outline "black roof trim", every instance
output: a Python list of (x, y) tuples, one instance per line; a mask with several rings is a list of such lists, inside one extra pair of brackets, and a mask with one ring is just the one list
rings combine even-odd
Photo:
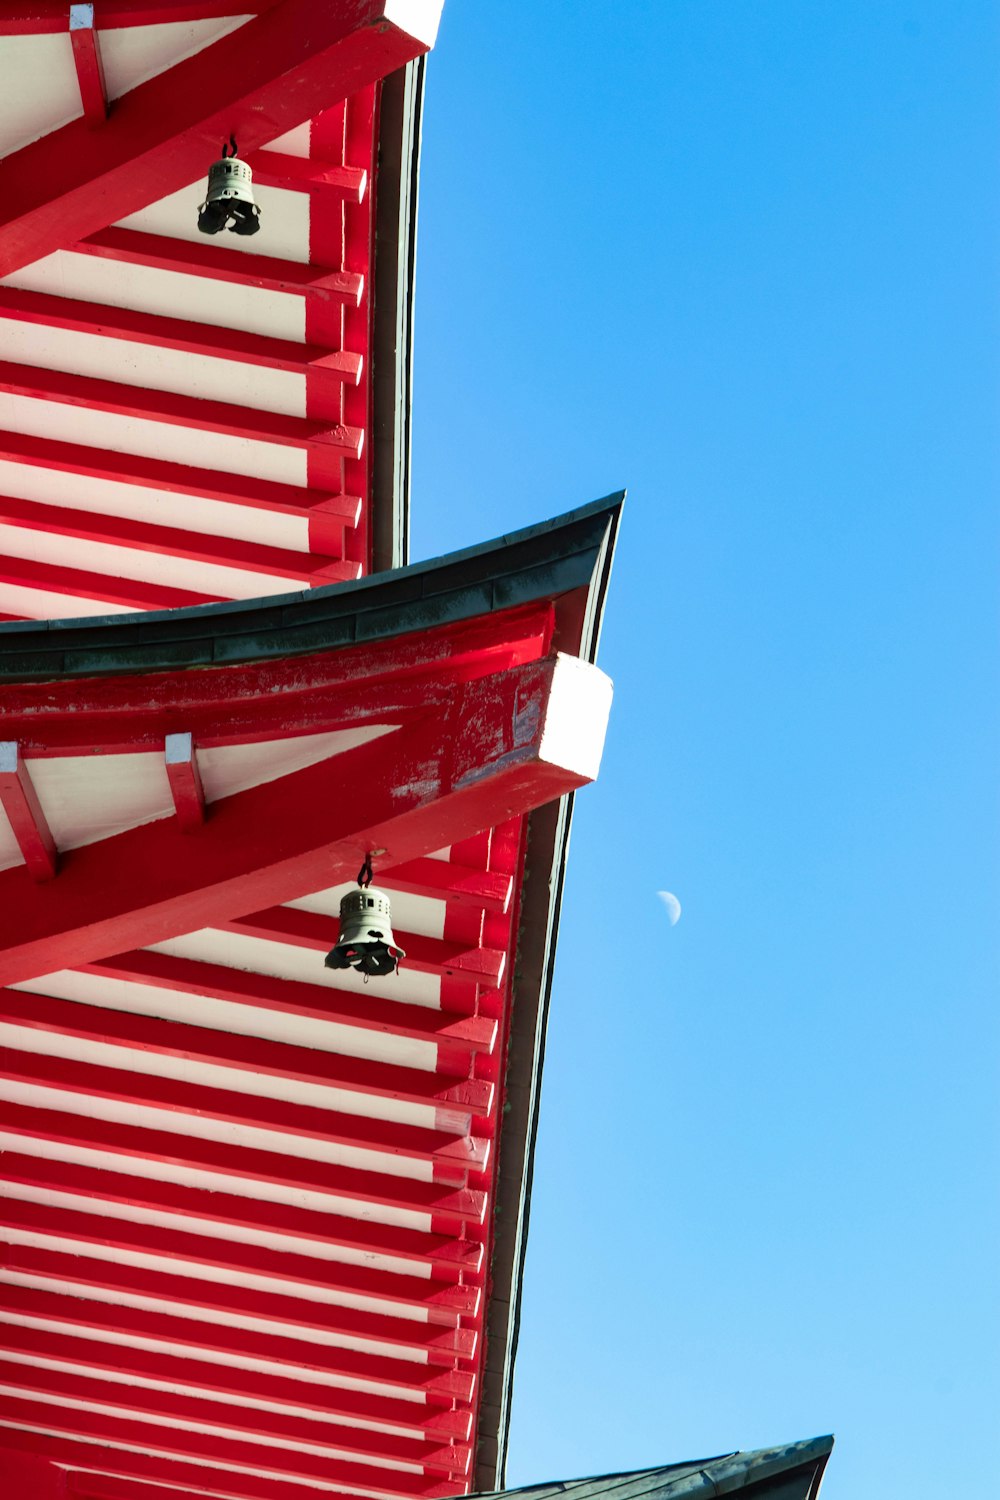
[(426, 59), (425, 53), (383, 81), (380, 89), (377, 170), (375, 176), (375, 223), (370, 372), (371, 386), (371, 496), (373, 569), (385, 571), (405, 565), (408, 560), (414, 302), (420, 147)]
[(335, 649), (416, 632), (583, 589), (588, 592), (583, 614), (562, 626), (556, 646), (593, 660), (623, 496), (617, 493), (548, 521), (451, 554), (360, 580), (282, 595), (157, 612), (78, 619), (0, 623), (0, 683), (166, 671), (254, 662)]
[[(780, 1500), (815, 1500), (835, 1439), (828, 1435), (784, 1445), (728, 1454), (720, 1457), (683, 1462), (656, 1468), (525, 1486), (520, 1488), (478, 1493), (510, 1500), (612, 1500), (695, 1500), (740, 1493), (780, 1496)], [(786, 1481), (774, 1488), (776, 1480)]]

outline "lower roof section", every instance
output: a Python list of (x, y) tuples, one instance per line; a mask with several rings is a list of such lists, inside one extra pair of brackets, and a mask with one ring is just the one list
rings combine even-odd
[(493, 1496), (515, 1497), (519, 1500), (705, 1500), (738, 1493), (759, 1500), (816, 1500), (825, 1468), (835, 1442), (831, 1435), (779, 1446), (733, 1453), (719, 1457), (674, 1463), (663, 1467), (525, 1486), (515, 1489), (489, 1492)]
[[(596, 775), (611, 687), (592, 663), (620, 508), (618, 497), (489, 545), (360, 583), (272, 600), (122, 618), (0, 626), (0, 891), (9, 917), (0, 947), (0, 1133), (6, 1181), (0, 1219), (0, 1450), (9, 1469), (35, 1465), (57, 1492), (100, 1500), (289, 1500), (307, 1493), (400, 1497), (462, 1494), (502, 1473), (542, 1042), (571, 793)], [(370, 853), (407, 957), (398, 976), (364, 985), (354, 973), (324, 969), (341, 895)]]

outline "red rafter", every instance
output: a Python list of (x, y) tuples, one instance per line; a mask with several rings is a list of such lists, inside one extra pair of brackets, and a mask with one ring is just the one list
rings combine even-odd
[(176, 1056), (240, 1073), (293, 1078), (302, 1083), (320, 1085), (357, 1095), (360, 1109), (365, 1098), (398, 1100), (434, 1109), (437, 1129), (468, 1130), (472, 1114), (486, 1114), (492, 1101), (493, 1087), (486, 1081), (444, 1075), (415, 1068), (392, 1066), (342, 1054), (166, 1021), (127, 1012), (113, 1012), (32, 992), (0, 990), (0, 1016), (27, 1032), (49, 1033), (91, 1041), (100, 1041), (168, 1058)]
[(61, 1295), (94, 1295), (94, 1300), (103, 1301), (102, 1291), (118, 1294), (110, 1300), (140, 1306), (145, 1299), (161, 1300), (166, 1317), (200, 1318), (228, 1329), (246, 1319), (251, 1327), (266, 1324), (262, 1332), (316, 1343), (324, 1355), (336, 1360), (342, 1352), (358, 1352), (369, 1359), (415, 1360), (417, 1355), (437, 1372), (452, 1369), (457, 1359), (472, 1359), (477, 1343), (476, 1332), (379, 1312), (359, 1310), (271, 1289), (246, 1288), (182, 1273), (185, 1268), (168, 1272), (91, 1257), (79, 1253), (11, 1243), (4, 1245), (2, 1278), (30, 1277), (33, 1283), (51, 1282)]
[(167, 1232), (161, 1227), (8, 1198), (0, 1203), (0, 1228), (14, 1241), (22, 1234), (51, 1239), (58, 1248), (70, 1246), (84, 1254), (102, 1247), (112, 1260), (148, 1256), (169, 1257), (182, 1273), (186, 1263), (200, 1268), (211, 1279), (212, 1272), (237, 1272), (240, 1276), (269, 1278), (288, 1290), (308, 1296), (311, 1289), (328, 1293), (321, 1301), (337, 1304), (337, 1293), (347, 1305), (354, 1296), (383, 1304), (387, 1314), (417, 1309), (426, 1314), (429, 1324), (457, 1328), (461, 1317), (472, 1318), (478, 1315), (482, 1294), (480, 1289), (338, 1262), (332, 1285), (331, 1261), (292, 1251), (276, 1250), (177, 1229)]
[(314, 1139), (345, 1150), (362, 1150), (405, 1161), (410, 1168), (403, 1176), (418, 1176), (417, 1163), (429, 1163), (433, 1183), (464, 1187), (471, 1172), (485, 1172), (491, 1153), (488, 1139), (339, 1112), (220, 1088), (196, 1090), (187, 1082), (91, 1063), (85, 1070), (72, 1060), (7, 1047), (0, 1058), (0, 1080), (55, 1092), (48, 1102), (59, 1105), (61, 1096), (82, 1115), (94, 1114), (110, 1102), (137, 1105), (164, 1116), (160, 1128), (186, 1131), (186, 1118), (195, 1110), (198, 1117), (289, 1137), (302, 1137), (304, 1145)]
[(184, 1387), (189, 1386), (239, 1398), (251, 1410), (261, 1403), (279, 1404), (337, 1419), (391, 1426), (411, 1435), (409, 1439), (424, 1437), (437, 1444), (453, 1441), (465, 1443), (471, 1434), (471, 1415), (467, 1409), (450, 1409), (300, 1380), (293, 1371), (287, 1375), (246, 1371), (198, 1358), (197, 1351), (180, 1355), (90, 1339), (65, 1327), (56, 1332), (0, 1322), (0, 1351), (10, 1355), (66, 1362), (101, 1375), (107, 1372)]
[[(83, 1407), (97, 1403), (115, 1408), (125, 1420), (147, 1417), (168, 1418), (172, 1424), (208, 1424), (230, 1430), (236, 1437), (243, 1412), (231, 1404), (212, 1399), (210, 1392), (166, 1392), (63, 1371), (20, 1365), (0, 1358), (0, 1384), (11, 1386), (26, 1397), (37, 1396), (56, 1400), (61, 1407)], [(471, 1455), (468, 1445), (419, 1442), (338, 1422), (334, 1418), (319, 1424), (307, 1416), (256, 1409), (253, 1419), (253, 1430), (262, 1436), (281, 1439), (293, 1448), (298, 1443), (344, 1450), (361, 1462), (371, 1462), (378, 1466), (386, 1460), (424, 1469), (425, 1473), (446, 1476), (465, 1474)]]
[(204, 823), (206, 815), (205, 796), (191, 734), (182, 732), (168, 735), (165, 742), (165, 765), (179, 825), (183, 831), (191, 831)]
[(108, 113), (108, 100), (99, 40), (94, 24), (94, 4), (74, 4), (69, 6), (69, 28), (74, 61), (85, 119), (91, 125), (104, 125)]
[(57, 1322), (90, 1336), (101, 1331), (119, 1335), (125, 1342), (152, 1338), (177, 1346), (177, 1351), (203, 1352), (264, 1362), (274, 1373), (294, 1376), (297, 1370), (308, 1370), (320, 1376), (359, 1378), (385, 1387), (388, 1395), (410, 1390), (443, 1400), (468, 1400), (474, 1387), (474, 1375), (455, 1368), (319, 1343), (296, 1335), (294, 1325), (283, 1331), (246, 1329), (221, 1319), (217, 1322), (184, 1314), (184, 1304), (179, 1302), (171, 1311), (136, 1308), (112, 1299), (87, 1298), (84, 1291), (74, 1287), (75, 1295), (64, 1295), (56, 1291), (20, 1286), (8, 1280), (3, 1297), (4, 1310), (20, 1318)]
[[(377, 1223), (270, 1202), (265, 1203), (235, 1194), (200, 1190), (114, 1171), (32, 1157), (11, 1151), (5, 1154), (4, 1177), (11, 1186), (21, 1185), (33, 1191), (56, 1191), (81, 1198), (81, 1207), (93, 1201), (105, 1203), (108, 1214), (114, 1214), (115, 1206), (128, 1208), (120, 1217), (141, 1217), (142, 1210), (178, 1215), (182, 1219), (267, 1232), (299, 1240), (391, 1257), (412, 1267), (415, 1272), (431, 1270), (436, 1277), (455, 1280), (482, 1269), (484, 1250), (480, 1241)], [(179, 1224), (180, 1228), (198, 1228), (196, 1224)]]
[(17, 741), (1, 741), (0, 746), (0, 800), (29, 871), (37, 882), (52, 879), (57, 872), (58, 858), (55, 843)]

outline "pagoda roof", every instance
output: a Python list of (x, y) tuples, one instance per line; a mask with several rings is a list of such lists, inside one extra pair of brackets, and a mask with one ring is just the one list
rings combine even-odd
[(710, 1500), (727, 1495), (744, 1494), (766, 1500), (815, 1500), (835, 1440), (830, 1435), (788, 1444), (657, 1467), (488, 1492), (490, 1499), (521, 1500)]
[[(0, 1445), (69, 1474), (69, 1492), (103, 1500), (156, 1500), (159, 1486), (229, 1500), (288, 1500), (303, 1491), (443, 1498), (502, 1473), (544, 1034), (573, 790), (595, 776), (611, 689), (594, 660), (621, 504), (616, 496), (487, 545), (354, 584), (281, 598), (101, 620), (10, 623), (0, 629), (0, 797), (9, 825), (0, 882), (7, 920), (0, 948), (0, 1143), (5, 1149), (5, 1202), (0, 1214)], [(397, 976), (364, 988), (353, 973), (323, 969), (340, 899), (367, 851), (393, 903), (395, 936), (408, 955)]]

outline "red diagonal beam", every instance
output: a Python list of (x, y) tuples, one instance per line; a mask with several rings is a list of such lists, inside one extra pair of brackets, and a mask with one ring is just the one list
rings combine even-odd
[(424, 1439), (436, 1445), (453, 1441), (467, 1443), (471, 1433), (471, 1413), (466, 1409), (451, 1409), (297, 1379), (294, 1371), (288, 1375), (261, 1373), (198, 1359), (196, 1353), (180, 1355), (90, 1339), (63, 1327), (58, 1331), (0, 1323), (0, 1351), (16, 1359), (57, 1361), (100, 1375), (117, 1373), (141, 1381), (151, 1381), (233, 1397), (252, 1408), (261, 1404), (276, 1405), (350, 1422), (369, 1423), (402, 1430), (410, 1441)]
[(142, 1173), (144, 1161), (219, 1175), (221, 1187), (230, 1181), (245, 1183), (248, 1196), (255, 1197), (254, 1186), (287, 1190), (291, 1202), (300, 1191), (338, 1199), (366, 1219), (368, 1206), (382, 1210), (372, 1216), (381, 1220), (390, 1216), (386, 1210), (427, 1216), (433, 1232), (463, 1234), (467, 1225), (483, 1223), (487, 1196), (482, 1191), (465, 1188), (455, 1189), (399, 1176), (358, 1169), (214, 1141), (41, 1108), (28, 1108), (0, 1100), (0, 1133), (18, 1140), (27, 1154), (36, 1139), (71, 1152), (76, 1147), (107, 1154), (109, 1167)]
[(198, 1087), (187, 1082), (90, 1063), (83, 1069), (75, 1060), (6, 1048), (0, 1052), (0, 1095), (4, 1095), (2, 1083), (53, 1091), (44, 1103), (85, 1115), (98, 1114), (108, 1103), (142, 1107), (163, 1115), (162, 1128), (185, 1134), (190, 1115), (258, 1131), (273, 1131), (285, 1137), (303, 1137), (303, 1154), (309, 1154), (308, 1141), (320, 1141), (342, 1149), (372, 1152), (405, 1162), (409, 1166), (429, 1162), (433, 1183), (464, 1188), (470, 1171), (485, 1172), (490, 1158), (489, 1139), (439, 1131), (230, 1090)]
[(0, 873), (0, 907), (5, 913), (4, 947), (0, 951), (0, 983), (8, 984), (214, 925), (251, 910), (299, 898), (331, 884), (352, 879), (366, 849), (387, 849), (387, 863), (400, 863), (549, 801), (594, 779), (611, 692), (603, 673), (574, 659), (556, 656), (434, 691), (439, 707), (423, 721), (271, 783), (215, 802), (211, 819), (197, 835), (197, 859), (169, 821), (150, 824), (71, 852), (59, 877), (59, 902), (39, 903), (35, 888), (18, 869)]
[(89, 1297), (79, 1287), (75, 1296), (20, 1286), (8, 1281), (3, 1292), (3, 1315), (61, 1324), (90, 1336), (100, 1332), (119, 1336), (125, 1342), (136, 1339), (155, 1340), (175, 1353), (190, 1352), (193, 1357), (215, 1355), (263, 1362), (273, 1373), (291, 1375), (306, 1370), (322, 1377), (362, 1379), (382, 1386), (390, 1397), (408, 1392), (446, 1400), (468, 1400), (476, 1383), (470, 1372), (322, 1344), (294, 1336), (294, 1331), (264, 1333), (224, 1323), (183, 1316), (182, 1303), (175, 1312), (162, 1309), (149, 1310)]
[(69, 8), (69, 26), (73, 55), (85, 120), (91, 125), (104, 125), (108, 113), (108, 100), (99, 40), (95, 29), (93, 4), (74, 4)]
[(24, 1277), (47, 1282), (62, 1295), (77, 1296), (141, 1307), (146, 1298), (161, 1303), (163, 1317), (192, 1318), (229, 1328), (245, 1320), (261, 1326), (261, 1333), (318, 1343), (325, 1356), (345, 1350), (379, 1360), (386, 1358), (399, 1362), (419, 1356), (420, 1369), (430, 1366), (452, 1369), (456, 1360), (474, 1358), (478, 1334), (471, 1328), (455, 1328), (340, 1306), (271, 1290), (253, 1290), (183, 1274), (186, 1266), (173, 1273), (30, 1245), (9, 1243), (0, 1245), (1, 1279)]
[(210, 1391), (188, 1394), (128, 1385), (74, 1372), (27, 1366), (0, 1358), (0, 1385), (14, 1389), (23, 1397), (43, 1397), (62, 1406), (85, 1408), (98, 1404), (114, 1408), (124, 1419), (165, 1418), (173, 1425), (196, 1424), (228, 1430), (234, 1438), (255, 1434), (284, 1441), (291, 1449), (297, 1444), (340, 1450), (360, 1462), (380, 1465), (388, 1461), (422, 1468), (425, 1473), (443, 1476), (460, 1476), (466, 1474), (471, 1453), (468, 1445), (420, 1442), (339, 1423), (334, 1419), (318, 1423), (307, 1416), (240, 1407), (213, 1399)]
[(92, 131), (85, 121), (76, 121), (43, 137), (0, 163), (0, 276), (101, 229), (158, 199), (199, 179), (232, 132), (244, 152), (254, 150), (360, 88), (396, 70), (433, 44), (440, 5), (413, 0), (403, 5), (382, 0), (349, 0), (317, 6), (316, 0), (284, 0), (273, 9), (123, 96), (102, 131)]
[(226, 1193), (206, 1191), (115, 1172), (8, 1152), (4, 1161), (5, 1179), (12, 1191), (19, 1184), (33, 1194), (57, 1192), (108, 1204), (106, 1211), (115, 1217), (115, 1205), (126, 1210), (116, 1216), (140, 1218), (143, 1212), (204, 1221), (245, 1231), (261, 1232), (388, 1257), (416, 1271), (429, 1271), (445, 1280), (476, 1273), (482, 1268), (483, 1246), (479, 1242), (307, 1210)]
[[(182, 1273), (186, 1265), (202, 1267), (209, 1280), (215, 1271), (271, 1280), (281, 1289), (308, 1296), (311, 1289), (379, 1303), (388, 1314), (417, 1308), (431, 1323), (455, 1329), (461, 1317), (474, 1319), (479, 1313), (482, 1294), (478, 1287), (446, 1284), (427, 1279), (317, 1258), (309, 1255), (177, 1230), (166, 1233), (161, 1226), (114, 1219), (104, 1215), (8, 1198), (0, 1202), (0, 1240), (24, 1238), (25, 1233), (50, 1239), (61, 1248), (79, 1247), (82, 1253), (97, 1254), (100, 1248), (113, 1260), (167, 1255)], [(322, 1295), (323, 1302), (337, 1299)]]
[(0, 741), (0, 801), (30, 873), (36, 881), (45, 881), (55, 877), (58, 861), (56, 846), (44, 812), (40, 804), (28, 770), (16, 741)]

